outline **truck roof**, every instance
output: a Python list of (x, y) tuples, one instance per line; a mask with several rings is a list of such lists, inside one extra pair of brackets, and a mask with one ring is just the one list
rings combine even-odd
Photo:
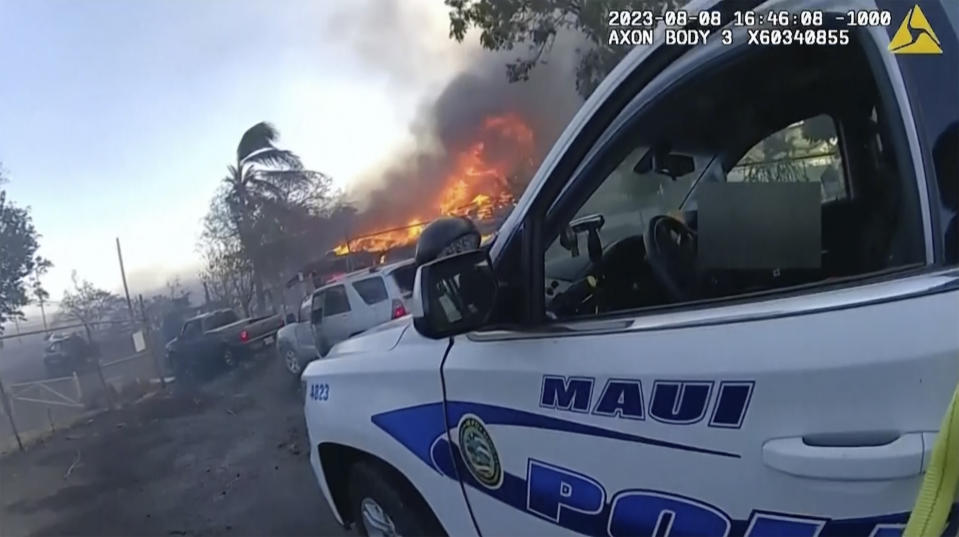
[(402, 267), (410, 265), (414, 263), (414, 259), (410, 258), (388, 264), (380, 267), (380, 271), (386, 274), (392, 273), (394, 271)]
[(388, 275), (400, 268), (413, 264), (414, 260), (411, 258), (384, 265), (378, 265), (358, 270), (336, 277), (315, 290), (314, 294), (317, 292), (329, 287), (369, 276), (375, 274), (379, 274)]
[(193, 317), (188, 318), (184, 320), (184, 323), (203, 319), (212, 316), (212, 315), (227, 312), (232, 310), (225, 308), (221, 309), (215, 310), (197, 315)]

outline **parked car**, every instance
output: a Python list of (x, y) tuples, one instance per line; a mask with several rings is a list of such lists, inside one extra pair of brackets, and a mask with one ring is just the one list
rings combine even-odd
[(45, 348), (43, 359), (48, 378), (68, 376), (75, 372), (82, 372), (90, 367), (97, 358), (98, 352), (97, 346), (78, 334), (71, 334), (66, 336), (60, 335), (50, 338), (48, 344)]
[[(361, 270), (347, 274), (315, 291), (311, 297), (311, 308), (310, 323), (314, 347), (318, 356), (325, 356), (335, 344), (375, 326), (406, 315), (409, 310), (409, 301), (412, 295), (415, 268), (413, 260), (405, 260), (393, 264)], [(304, 364), (298, 370), (290, 369), (291, 373), (298, 375)]]
[(232, 368), (243, 358), (274, 343), (277, 330), (282, 326), (283, 320), (277, 315), (239, 319), (234, 310), (224, 309), (203, 314), (186, 320), (179, 335), (166, 344), (167, 356), (172, 369), (177, 372), (195, 373), (216, 366)]

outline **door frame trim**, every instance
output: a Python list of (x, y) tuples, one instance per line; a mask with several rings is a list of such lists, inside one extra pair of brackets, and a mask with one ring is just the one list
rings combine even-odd
[(915, 275), (825, 291), (785, 297), (781, 295), (739, 304), (713, 305), (678, 311), (623, 314), (613, 317), (555, 322), (526, 329), (496, 329), (476, 331), (465, 335), (472, 341), (481, 342), (550, 338), (617, 333), (629, 333), (759, 321), (801, 315), (806, 315), (879, 304), (959, 290), (959, 270), (954, 267)]

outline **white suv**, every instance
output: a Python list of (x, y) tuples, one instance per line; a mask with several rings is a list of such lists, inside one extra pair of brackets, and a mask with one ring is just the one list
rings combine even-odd
[(412, 259), (392, 264), (356, 271), (340, 277), (315, 291), (312, 296), (311, 322), (316, 348), (321, 356), (325, 356), (335, 344), (375, 326), (406, 315), (408, 311), (408, 301), (412, 295), (415, 267)]

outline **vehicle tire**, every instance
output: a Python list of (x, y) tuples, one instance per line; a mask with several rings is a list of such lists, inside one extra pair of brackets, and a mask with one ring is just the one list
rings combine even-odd
[(325, 357), (330, 351), (333, 345), (329, 345), (325, 337), (320, 339), (319, 345), (317, 348), (317, 352), (320, 358)]
[(298, 355), (293, 347), (286, 345), (278, 347), (278, 353), (282, 361), (284, 368), (287, 372), (289, 374), (298, 379), (302, 372), (303, 368)]
[(190, 367), (185, 363), (177, 355), (170, 355), (168, 359), (171, 369), (175, 377), (179, 382), (181, 384), (192, 382), (194, 375)]
[(353, 519), (360, 535), (367, 537), (406, 536), (446, 536), (445, 532), (428, 506), (411, 486), (388, 468), (364, 460), (353, 465), (350, 470), (349, 487), (350, 506)]
[(238, 365), (239, 361), (239, 351), (229, 346), (225, 346), (222, 353), (222, 362), (224, 366), (228, 369), (233, 369)]

